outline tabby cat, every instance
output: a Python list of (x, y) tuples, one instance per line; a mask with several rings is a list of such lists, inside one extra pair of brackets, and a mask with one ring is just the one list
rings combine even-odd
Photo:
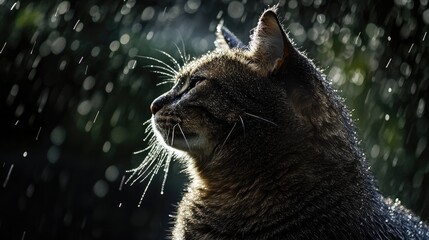
[(175, 239), (429, 239), (429, 229), (417, 218), (399, 204), (383, 198), (377, 188), (357, 139), (350, 113), (325, 77), (308, 58), (295, 48), (280, 24), (276, 14), (277, 8), (273, 7), (263, 12), (247, 47), (224, 27), (218, 27), (216, 49), (183, 66), (175, 76), (175, 86), (152, 102), (151, 108), (153, 129), (162, 147), (179, 155), (186, 166), (191, 180), (179, 205), (172, 236)]

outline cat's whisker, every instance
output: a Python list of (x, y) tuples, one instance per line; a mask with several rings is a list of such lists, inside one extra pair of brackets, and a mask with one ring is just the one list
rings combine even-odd
[[(178, 47), (176, 43), (174, 43), (175, 46), (179, 54), (183, 64), (184, 65), (189, 61), (184, 54), (185, 54), (187, 53), (182, 53), (182, 52), (179, 47)], [(184, 47), (183, 45), (183, 50), (185, 50)]]
[(234, 124), (227, 136), (221, 146), (218, 153), (219, 154), (222, 150), (227, 141), (231, 135), (237, 124), (238, 123), (234, 123)]
[(156, 84), (156, 86), (159, 86), (167, 84), (170, 84), (175, 81), (170, 80), (167, 80)]
[(174, 137), (175, 131), (174, 133), (175, 129), (175, 128), (177, 125), (178, 124), (174, 125), (172, 131), (172, 135), (171, 144), (169, 145), (173, 146), (174, 142)]
[(149, 146), (145, 148), (134, 152), (132, 153), (135, 155), (139, 154), (148, 150), (152, 148), (152, 146)]
[[(147, 66), (143, 66), (143, 68), (147, 68), (151, 69), (152, 72), (156, 73), (160, 73), (164, 75), (169, 77), (174, 78), (174, 77), (176, 74), (176, 72), (172, 72), (168, 69), (164, 67), (156, 65), (145, 65)], [(159, 69), (157, 70), (152, 70), (154, 69)], [(159, 71), (159, 70), (163, 70), (164, 71)]]
[[(152, 126), (151, 122), (152, 124), (152, 119), (150, 118), (142, 124), (143, 126), (147, 125), (145, 129), (145, 133), (149, 135), (147, 136), (153, 136)], [(143, 140), (146, 141), (147, 137)]]
[(169, 166), (172, 159), (172, 151), (169, 151), (166, 160), (164, 167), (164, 175), (161, 187), (161, 191), (160, 194), (162, 195), (164, 194), (164, 190), (167, 177), (169, 169)]
[[(169, 73), (166, 73), (161, 71), (151, 70), (151, 72), (163, 75), (169, 78), (169, 79), (173, 79), (175, 77)], [(173, 80), (170, 81), (174, 82)]]
[(140, 169), (138, 166), (137, 168), (127, 171), (128, 172), (132, 172), (132, 173), (127, 179), (125, 182), (125, 184), (128, 184), (129, 181), (135, 177), (133, 176), (136, 176), (140, 170)]
[(178, 126), (180, 131), (181, 131), (182, 136), (183, 136), (189, 150), (191, 150), (190, 146), (186, 137), (179, 123), (176, 125)]
[(170, 135), (171, 128), (169, 128), (167, 132), (167, 136), (166, 139), (169, 139), (169, 135)]
[(185, 45), (184, 40), (181, 33), (179, 32), (178, 36), (179, 34), (179, 36), (183, 51), (183, 53), (185, 61), (184, 63), (187, 63), (189, 60), (190, 56), (188, 54), (187, 56)]
[[(131, 180), (130, 186), (131, 186), (137, 181), (141, 178), (146, 171), (146, 166), (150, 166), (151, 165), (153, 161), (143, 161), (143, 163), (138, 167), (131, 172), (133, 172), (131, 176), (129, 177), (128, 178), (125, 182), (126, 186)], [(138, 177), (135, 177), (136, 176)]]
[(172, 67), (163, 61), (159, 60), (159, 59), (147, 56), (139, 55), (135, 56), (138, 57), (143, 58), (154, 61), (163, 65), (167, 68), (173, 73), (177, 73), (177, 71)]
[(150, 124), (145, 130), (146, 135), (147, 134), (145, 138), (144, 137), (143, 141), (146, 142), (148, 138), (151, 138), (150, 142), (152, 142), (156, 140), (156, 138), (153, 134), (152, 128)]
[(164, 55), (168, 57), (173, 64), (177, 67), (177, 70), (180, 70), (181, 68), (180, 64), (177, 61), (177, 60), (168, 53), (164, 51), (160, 50), (155, 50), (157, 51)]
[(247, 115), (255, 118), (266, 122), (272, 124), (276, 126), (277, 126), (279, 125), (269, 120), (259, 116), (245, 112), (243, 113)]
[(181, 50), (180, 49), (175, 42), (174, 45), (176, 48), (179, 54), (181, 61), (182, 59), (182, 64), (185, 65), (186, 63), (186, 62), (183, 55)]
[(131, 182), (130, 186), (131, 186), (138, 181), (141, 183), (145, 181), (154, 171), (156, 169), (153, 167), (157, 165), (153, 164), (157, 162), (156, 161), (152, 161), (151, 164), (146, 167), (144, 171), (142, 171), (136, 179)]
[(243, 118), (240, 116), (239, 116), (241, 123), (243, 129), (244, 137), (246, 137), (246, 134), (244, 122)]
[[(148, 156), (142, 163), (138, 168), (137, 177), (130, 183), (130, 187), (131, 186), (138, 181), (143, 182), (153, 171), (153, 165), (157, 160), (162, 149), (156, 149), (156, 153), (154, 154), (149, 153)], [(127, 185), (131, 178), (130, 178), (125, 182)]]
[[(132, 172), (131, 176), (129, 176), (125, 182), (125, 184), (127, 184), (132, 180), (133, 180), (130, 185), (132, 185), (137, 181), (142, 178), (146, 172), (150, 169), (152, 164), (156, 161), (158, 157), (164, 150), (160, 145), (156, 144), (156, 136), (151, 136), (153, 137), (149, 140), (148, 149), (150, 148), (150, 150), (146, 157), (139, 166), (133, 169), (126, 171), (128, 172)], [(137, 176), (136, 178), (134, 177)]]
[(164, 76), (160, 76), (160, 79), (171, 82), (171, 83), (175, 83), (176, 82), (175, 79), (175, 75), (174, 77), (170, 76), (162, 75)]
[[(140, 207), (143, 199), (147, 191), (147, 190), (151, 183), (153, 179), (153, 178), (157, 173), (160, 167), (161, 167), (159, 163), (154, 169), (156, 170), (151, 172), (153, 173), (150, 175), (150, 179), (149, 179), (147, 184), (144, 190), (144, 192), (143, 192), (138, 204), (138, 207)], [(149, 176), (148, 174), (147, 176)]]
[[(133, 169), (125, 171), (128, 172), (132, 172), (132, 174), (125, 182), (125, 184), (129, 184), (128, 183), (135, 175), (140, 173), (150, 161), (150, 160), (149, 156), (153, 155), (151, 153), (155, 150), (151, 149), (147, 156), (138, 167), (137, 167)], [(150, 145), (151, 147), (153, 146), (151, 145)]]

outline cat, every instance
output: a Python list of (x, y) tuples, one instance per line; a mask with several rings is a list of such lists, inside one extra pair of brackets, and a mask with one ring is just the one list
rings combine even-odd
[(165, 151), (178, 155), (189, 172), (190, 182), (180, 203), (171, 237), (175, 239), (429, 239), (429, 231), (427, 226), (399, 203), (383, 198), (377, 188), (364, 155), (360, 148), (350, 113), (327, 79), (307, 57), (297, 50), (278, 20), (276, 6), (264, 11), (260, 18), (247, 46), (226, 28), (220, 25), (217, 30), (216, 49), (186, 64), (175, 75), (175, 84), (172, 89), (155, 99), (151, 105), (151, 123), (158, 142), (155, 153)]

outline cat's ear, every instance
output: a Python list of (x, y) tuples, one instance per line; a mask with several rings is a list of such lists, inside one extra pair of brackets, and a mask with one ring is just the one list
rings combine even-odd
[(283, 29), (276, 15), (277, 6), (265, 10), (261, 16), (255, 29), (251, 37), (251, 40), (249, 44), (250, 50), (253, 56), (265, 66), (262, 66), (272, 73), (277, 72), (282, 66), (287, 58), (289, 58), (294, 51), (296, 51), (291, 41)]
[(218, 24), (216, 34), (216, 39), (214, 43), (217, 49), (227, 50), (233, 48), (239, 48), (243, 49), (247, 48), (231, 31), (224, 26), (223, 25), (223, 21), (222, 21)]

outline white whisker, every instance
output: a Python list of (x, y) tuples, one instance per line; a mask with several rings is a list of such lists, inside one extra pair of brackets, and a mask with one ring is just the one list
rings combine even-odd
[(221, 147), (222, 148), (220, 148), (218, 153), (220, 153), (222, 150), (227, 141), (235, 128), (237, 124), (238, 123), (234, 123), (233, 127), (232, 128), (228, 134)]
[[(156, 162), (156, 158), (152, 158), (154, 159), (150, 159), (150, 161), (146, 161), (143, 163), (138, 167), (138, 171), (136, 171), (137, 176), (138, 175), (130, 184), (130, 186), (131, 186), (138, 181), (143, 178), (140, 182), (144, 181), (147, 177), (153, 170), (153, 167), (151, 170), (151, 166), (152, 168), (154, 162)], [(126, 180), (125, 184), (129, 184), (127, 183), (132, 179), (131, 177)], [(149, 173), (146, 175), (144, 174)], [(134, 173), (133, 174), (134, 176)]]
[(135, 177), (133, 176), (139, 175), (136, 180), (131, 183), (133, 183), (137, 180), (141, 178), (141, 174), (142, 172), (146, 172), (147, 170), (157, 158), (156, 156), (160, 153), (163, 149), (157, 145), (155, 146), (154, 146), (155, 145), (150, 143), (149, 146), (152, 146), (152, 147), (145, 159), (142, 162), (138, 167), (131, 170), (126, 171), (129, 172), (133, 172), (131, 176), (126, 180), (125, 184), (128, 184), (129, 181)]
[(161, 191), (160, 194), (162, 195), (164, 194), (164, 190), (167, 177), (169, 169), (169, 167), (172, 157), (172, 153), (171, 150), (168, 154), (164, 167), (164, 175), (161, 187)]
[(174, 83), (174, 81), (170, 79), (165, 81), (155, 84), (157, 85), (155, 86), (161, 86), (162, 85)]
[(271, 121), (266, 119), (259, 116), (256, 116), (256, 115), (245, 112), (243, 113), (247, 115), (255, 118), (266, 122), (272, 124), (276, 126), (277, 126), (279, 125)]
[(172, 67), (163, 61), (160, 60), (152, 57), (147, 56), (137, 55), (136, 57), (144, 58), (150, 60), (152, 60), (159, 63), (163, 65), (171, 71), (171, 72), (176, 73), (178, 72)]
[(177, 124), (173, 126), (172, 133), (172, 137), (171, 144), (169, 145), (173, 146), (174, 142), (174, 137), (175, 131), (174, 133), (175, 129), (176, 125), (177, 127)]
[(245, 133), (245, 128), (244, 121), (240, 115), (239, 117), (242, 125), (244, 136), (244, 138), (246, 134)]
[[(153, 133), (149, 134), (147, 134), (145, 138), (144, 137), (143, 141), (146, 142), (148, 138), (155, 138), (155, 135), (154, 137)], [(152, 130), (151, 127), (150, 130)]]
[(137, 151), (133, 152), (134, 155), (139, 154), (146, 151), (151, 148), (153, 147), (151, 146), (149, 146), (145, 148)]
[(190, 57), (191, 56), (187, 55), (185, 45), (184, 40), (181, 34), (179, 33), (180, 40), (182, 44), (183, 53), (185, 58), (185, 63), (187, 63), (189, 61)]
[(190, 147), (190, 146), (184, 133), (179, 123), (176, 125), (178, 126), (180, 131), (181, 131), (182, 136), (183, 136), (189, 150), (191, 150)]
[(177, 70), (180, 70), (181, 68), (180, 64), (178, 63), (176, 59), (172, 57), (169, 53), (166, 52), (161, 50), (156, 50), (159, 52), (164, 55), (168, 57), (171, 61), (177, 68)]
[[(149, 176), (157, 173), (157, 169), (158, 169), (160, 164), (161, 166), (165, 158), (165, 152), (161, 152), (163, 153), (158, 154), (153, 160), (150, 165), (146, 167), (145, 171), (140, 174), (139, 178), (134, 180), (131, 184), (131, 185), (139, 179), (141, 178), (141, 180), (139, 182), (141, 183), (146, 180)], [(156, 164), (151, 167), (151, 166), (153, 163), (157, 163)], [(142, 179), (141, 176), (144, 176)], [(150, 170), (150, 171), (147, 170), (151, 169)]]
[(176, 43), (174, 43), (175, 46), (179, 54), (183, 64), (184, 66), (187, 62), (187, 61), (182, 53), (182, 52), (179, 47), (178, 47)]
[[(156, 167), (152, 169), (155, 170), (150, 172), (153, 172), (149, 175), (151, 176), (147, 183), (147, 184), (143, 192), (139, 202), (138, 205), (138, 207), (140, 207), (143, 199), (153, 179), (153, 178), (158, 172), (162, 165), (163, 161), (161, 160), (156, 166)], [(147, 176), (149, 176), (148, 174)]]
[[(168, 73), (163, 72), (154, 70), (151, 70), (151, 72), (163, 75), (169, 78), (170, 79), (174, 79), (174, 76)], [(173, 80), (170, 81), (175, 82)]]
[[(147, 68), (151, 69), (151, 72), (157, 73), (161, 73), (166, 76), (168, 76), (172, 78), (174, 77), (176, 73), (174, 72), (172, 72), (168, 69), (164, 67), (156, 65), (145, 65), (147, 66), (143, 66), (143, 68)], [(158, 70), (152, 70), (154, 69), (160, 69)], [(164, 71), (159, 71), (159, 70), (163, 70)]]
[(148, 65), (143, 66), (143, 68), (153, 68), (161, 70), (163, 70), (167, 73), (174, 75), (177, 74), (177, 71), (174, 70), (174, 71), (169, 68), (163, 66), (150, 64)]
[(169, 138), (170, 133), (171, 129), (172, 128), (169, 128), (167, 134), (166, 140), (170, 139)]
[(143, 193), (142, 194), (138, 204), (138, 207), (140, 207), (142, 202), (147, 190), (150, 185), (151, 181), (152, 183), (153, 178), (155, 175), (156, 174), (151, 174), (151, 176), (145, 188)]
[(138, 180), (140, 184), (141, 183), (144, 182), (149, 176), (153, 175), (153, 174), (155, 170), (155, 166), (157, 165), (153, 165), (151, 164), (156, 163), (156, 161), (152, 161), (150, 166), (149, 164), (145, 169), (145, 170), (140, 173), (139, 172), (139, 176), (131, 182), (130, 186), (134, 185)]

